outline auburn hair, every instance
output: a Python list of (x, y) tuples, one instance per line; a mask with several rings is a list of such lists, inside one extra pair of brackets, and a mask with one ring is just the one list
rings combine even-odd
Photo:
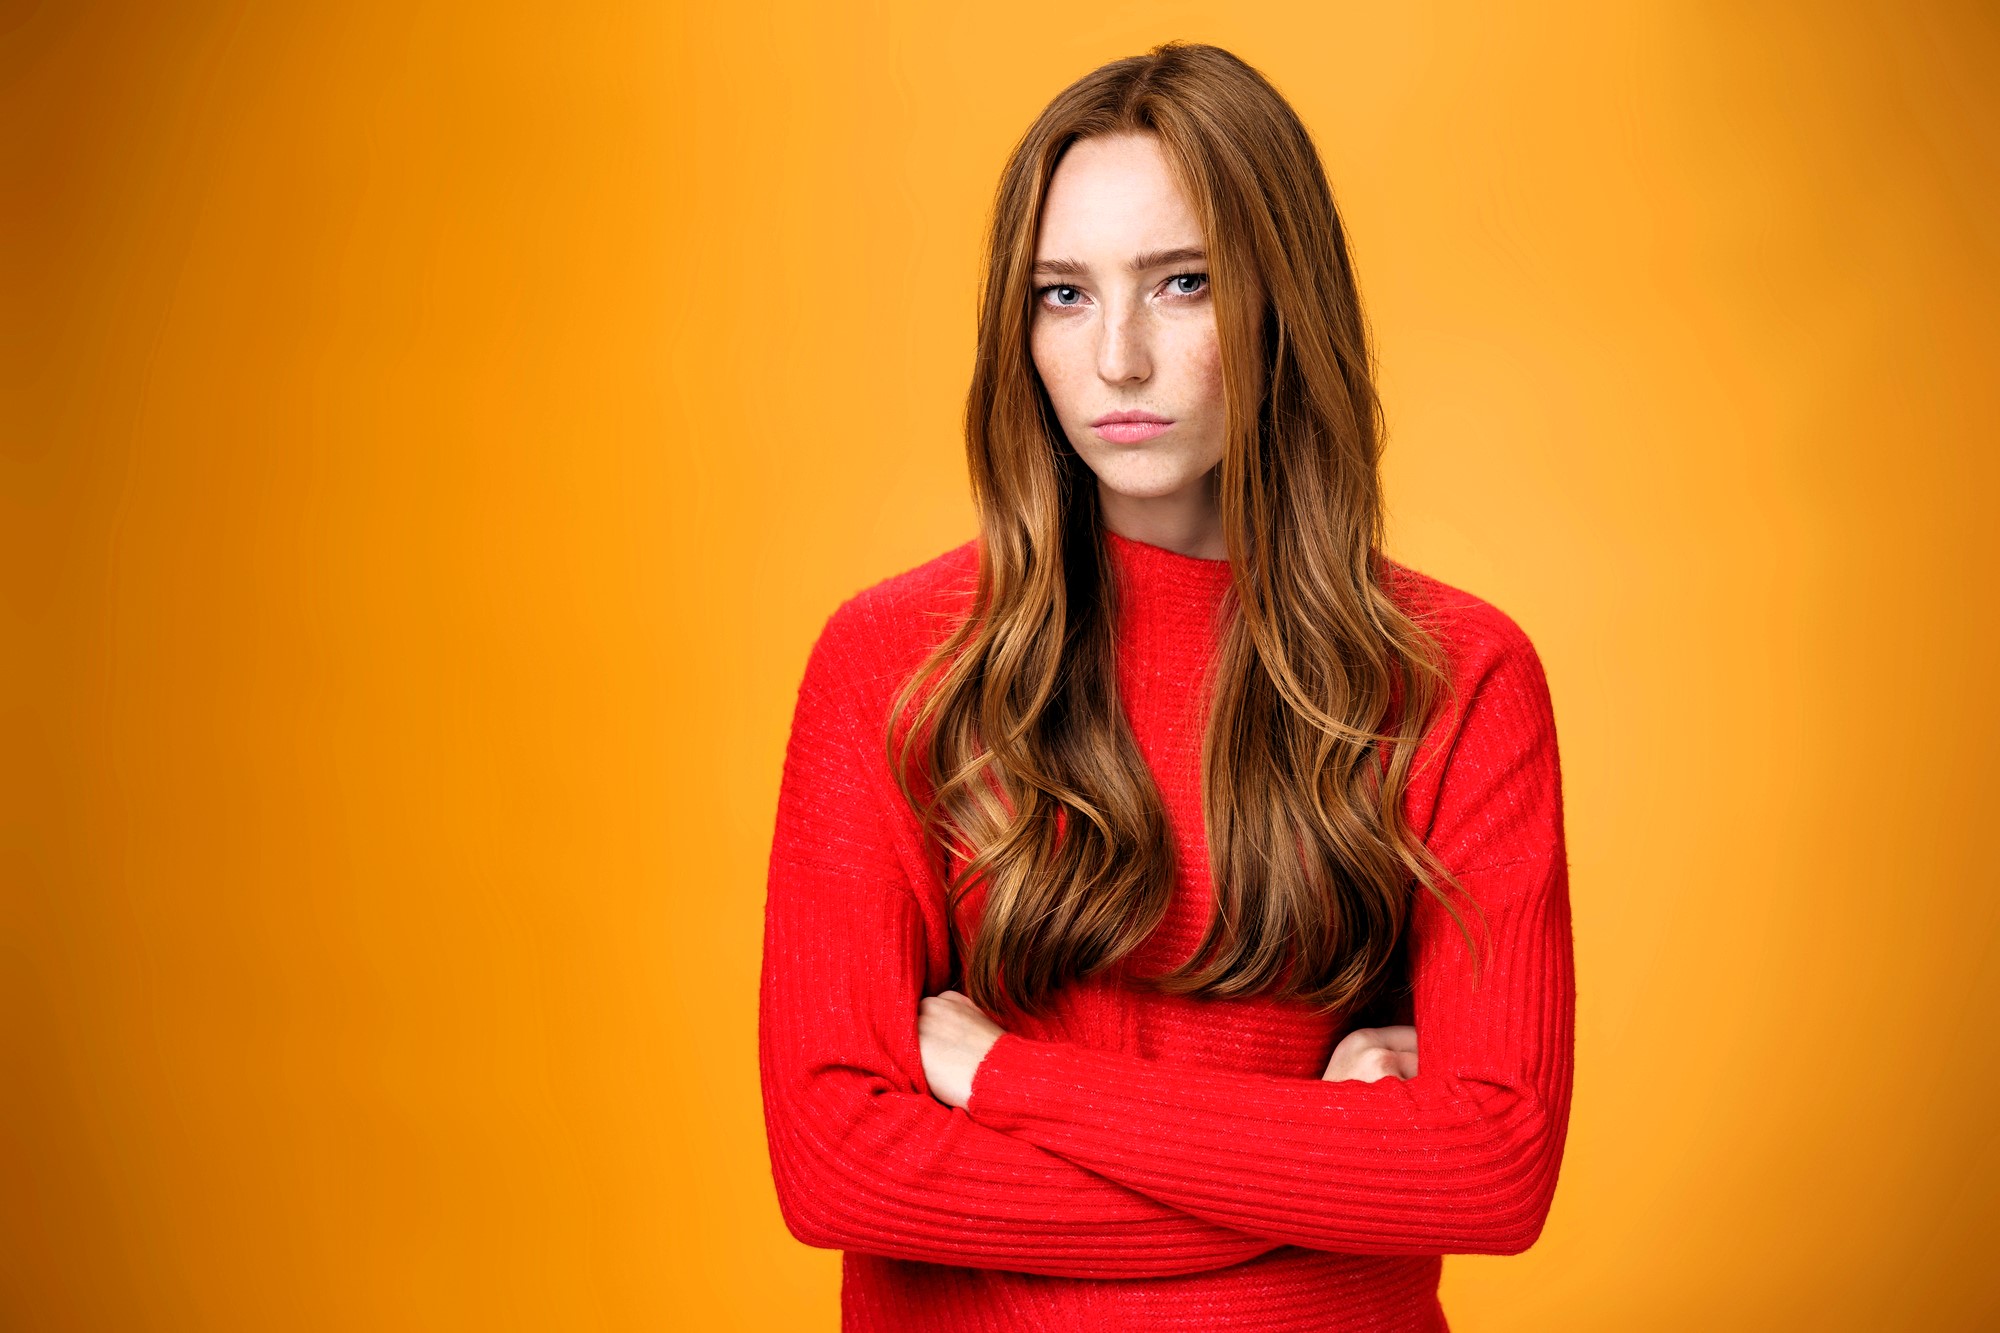
[[(902, 795), (956, 868), (947, 877), (954, 978), (988, 1012), (1041, 1011), (1062, 983), (1100, 972), (1139, 946), (1167, 911), (1175, 868), (1163, 801), (1115, 695), (1116, 587), (1093, 475), (1068, 442), (1031, 360), (1032, 274), (1043, 198), (1065, 150), (1091, 135), (1152, 134), (1203, 227), (1226, 401), (1226, 441), (1216, 486), (1232, 581), (1208, 678), (1201, 795), (1215, 909), (1196, 954), (1168, 973), (1133, 980), (1166, 993), (1233, 997), (1277, 991), (1328, 1012), (1365, 1006), (1395, 980), (1415, 883), (1437, 896), (1465, 929), (1438, 882), (1461, 886), (1404, 821), (1401, 803), (1429, 717), (1453, 681), (1436, 637), (1389, 595), (1378, 460), (1384, 431), (1369, 342), (1340, 216), (1309, 133), (1283, 97), (1251, 66), (1216, 46), (1170, 42), (1095, 69), (1059, 93), (1017, 143), (997, 185), (979, 301), (976, 360), (963, 421), (980, 537), (970, 611), (901, 687), (890, 709), (887, 750)], [(971, 950), (960, 936), (959, 901), (978, 883), (987, 893)]]

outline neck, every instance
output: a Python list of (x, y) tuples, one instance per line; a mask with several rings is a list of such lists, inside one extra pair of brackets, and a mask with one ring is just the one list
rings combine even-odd
[(1227, 559), (1220, 512), (1212, 492), (1217, 473), (1212, 468), (1198, 483), (1177, 493), (1156, 497), (1134, 497), (1122, 495), (1100, 485), (1099, 496), (1103, 527), (1114, 534), (1182, 555), (1205, 560)]

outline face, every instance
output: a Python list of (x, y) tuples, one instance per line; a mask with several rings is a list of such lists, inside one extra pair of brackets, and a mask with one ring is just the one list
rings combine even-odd
[[(1134, 134), (1086, 138), (1071, 145), (1053, 175), (1040, 219), (1031, 336), (1032, 359), (1070, 443), (1097, 478), (1105, 523), (1121, 534), (1213, 559), (1224, 551), (1211, 476), (1223, 456), (1225, 415), (1219, 346), (1200, 224), (1171, 175), (1155, 135)], [(1120, 424), (1121, 413), (1145, 418)]]

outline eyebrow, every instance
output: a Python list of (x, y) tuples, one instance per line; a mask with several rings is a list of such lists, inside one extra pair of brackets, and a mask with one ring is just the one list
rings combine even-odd
[[(1129, 272), (1140, 273), (1173, 264), (1206, 260), (1205, 250), (1200, 247), (1180, 247), (1141, 253), (1134, 257), (1126, 266)], [(1037, 261), (1034, 266), (1033, 273), (1063, 276), (1080, 276), (1089, 274), (1089, 267), (1075, 260), (1064, 258), (1051, 258)]]

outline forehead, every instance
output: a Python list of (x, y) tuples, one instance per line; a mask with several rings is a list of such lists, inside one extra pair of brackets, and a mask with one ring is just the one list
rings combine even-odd
[(1202, 243), (1198, 218), (1177, 184), (1154, 134), (1090, 137), (1072, 144), (1058, 164), (1048, 188), (1038, 231), (1037, 259), (1058, 258), (1120, 260), (1137, 251)]

